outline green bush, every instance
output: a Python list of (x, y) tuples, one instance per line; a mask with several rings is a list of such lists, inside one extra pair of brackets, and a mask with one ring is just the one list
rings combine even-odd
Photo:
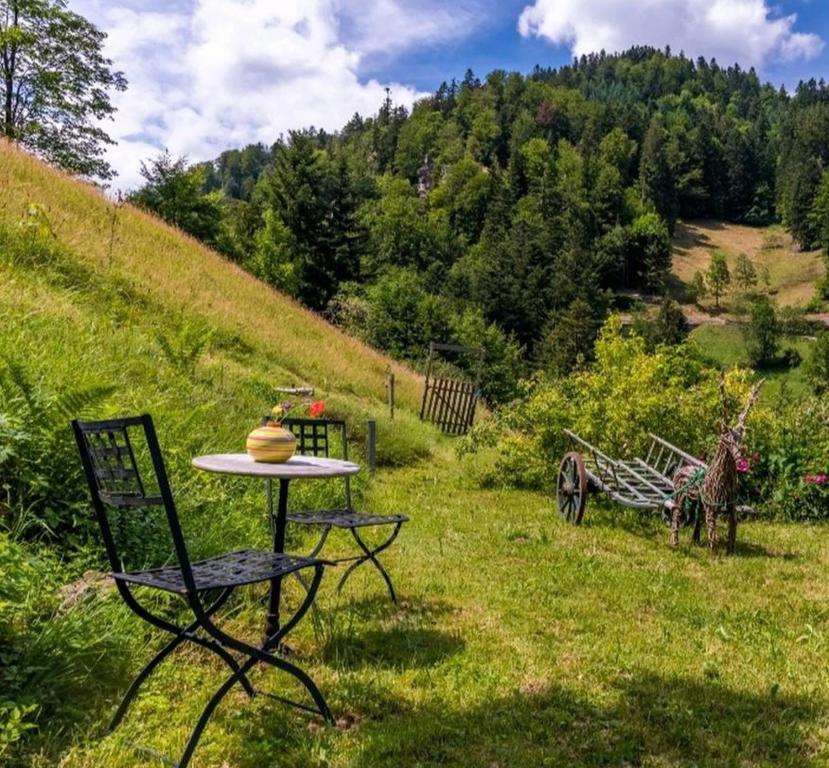
[(829, 471), (829, 396), (800, 400), (783, 400), (773, 412), (767, 412), (763, 428), (756, 430), (752, 440), (752, 467), (746, 478), (752, 491), (753, 496), (766, 502), (766, 509), (773, 514), (791, 520), (829, 520), (829, 483), (826, 476)]
[[(603, 329), (595, 346), (595, 363), (565, 379), (539, 375), (527, 384), (525, 397), (499, 411), (494, 418), (477, 426), (463, 444), (467, 450), (483, 444), (498, 445), (497, 474), (516, 485), (537, 488), (551, 487), (554, 482), (554, 468), (568, 444), (563, 428), (571, 428), (612, 455), (629, 456), (644, 450), (648, 440), (648, 431), (652, 431), (694, 453), (704, 452), (709, 446), (715, 431), (718, 397), (718, 372), (704, 366), (695, 348), (687, 344), (661, 348), (649, 355), (643, 339), (636, 335), (624, 336), (619, 318), (612, 316)], [(729, 375), (729, 390), (741, 395), (745, 391), (747, 375), (740, 373)]]

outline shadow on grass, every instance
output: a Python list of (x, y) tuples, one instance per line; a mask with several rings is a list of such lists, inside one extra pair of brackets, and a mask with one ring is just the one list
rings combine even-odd
[(581, 525), (585, 527), (594, 527), (599, 529), (610, 528), (622, 530), (634, 535), (650, 538), (664, 529), (666, 538), (669, 534), (669, 528), (662, 518), (661, 514), (647, 510), (638, 510), (626, 507), (597, 497), (588, 501)]
[(400, 626), (385, 630), (371, 630), (350, 638), (332, 637), (323, 649), (323, 660), (342, 668), (352, 668), (370, 666), (401, 669), (431, 666), (446, 658), (462, 651), (466, 645), (460, 636), (435, 629)]
[(719, 685), (681, 678), (666, 678), (649, 673), (620, 682), (607, 705), (589, 701), (561, 686), (525, 695), (519, 692), (464, 710), (453, 710), (439, 706), (419, 708), (377, 725), (366, 726), (360, 766), (450, 765), (521, 766), (551, 765), (590, 766), (660, 764), (717, 765), (758, 764), (807, 766), (810, 757), (802, 734), (803, 726), (818, 719), (816, 708), (807, 698), (748, 694)]
[[(716, 683), (680, 677), (665, 677), (648, 672), (623, 678), (601, 695), (591, 699), (563, 686), (537, 682), (511, 694), (481, 701), (479, 689), (451, 697), (452, 702), (475, 699), (470, 706), (451, 705), (423, 691), (411, 699), (427, 698), (422, 705), (390, 695), (371, 682), (349, 681), (340, 707), (335, 707), (335, 717), (346, 717), (348, 737), (336, 729), (302, 728), (301, 721), (284, 722), (286, 714), (270, 707), (257, 711), (254, 722), (233, 734), (225, 756), (237, 768), (258, 768), (263, 759), (285, 765), (307, 765), (312, 755), (354, 750), (354, 757), (342, 763), (365, 768), (392, 766), (483, 766), (509, 768), (544, 766), (619, 766), (652, 765), (711, 766), (766, 765), (804, 768), (812, 763), (816, 743), (809, 734), (826, 714), (810, 698), (773, 692), (747, 693)], [(284, 726), (301, 732), (286, 733)]]
[(349, 614), (360, 621), (407, 620), (433, 621), (452, 613), (456, 610), (454, 606), (443, 600), (401, 595), (397, 604), (391, 602), (379, 576), (377, 578), (379, 585), (377, 594), (353, 601), (344, 589), (339, 604), (327, 606), (325, 610)]
[(378, 597), (342, 605), (339, 610), (329, 612), (322, 625), (324, 641), (322, 657), (330, 665), (345, 669), (373, 666), (388, 668), (411, 668), (432, 666), (442, 660), (463, 650), (466, 643), (456, 634), (443, 631), (447, 616), (455, 610), (450, 604), (443, 601), (414, 598), (404, 599), (397, 605)]
[(738, 529), (738, 538), (736, 548), (736, 556), (744, 558), (760, 558), (777, 559), (787, 561), (793, 561), (801, 559), (801, 554), (793, 551), (774, 550), (751, 542), (740, 541), (739, 536), (739, 526)]
[[(592, 515), (588, 505), (581, 525), (588, 528), (606, 529), (610, 528), (623, 531), (633, 536), (659, 541), (663, 538), (665, 546), (669, 547), (670, 528), (660, 515), (654, 512), (635, 510), (609, 504), (594, 506)], [(795, 551), (773, 549), (741, 538), (742, 524), (738, 528), (736, 552), (734, 558), (763, 558), (787, 561), (794, 561), (801, 559), (801, 554)], [(686, 542), (690, 542), (693, 534), (693, 523), (689, 522), (680, 528), (680, 550)], [(721, 553), (725, 557), (726, 527), (725, 519), (721, 518), (718, 524)], [(694, 549), (704, 550), (708, 549), (706, 528), (703, 521), (700, 543), (692, 545)]]

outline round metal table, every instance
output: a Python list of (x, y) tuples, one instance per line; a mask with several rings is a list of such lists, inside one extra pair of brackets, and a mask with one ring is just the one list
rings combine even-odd
[[(201, 456), (192, 459), (192, 466), (203, 471), (231, 475), (265, 478), (268, 515), (273, 524), (273, 547), (275, 553), (284, 553), (289, 482), (298, 479), (323, 479), (353, 475), (360, 471), (360, 466), (352, 462), (328, 458), (308, 456), (295, 456), (283, 463), (273, 463), (255, 462), (247, 453), (227, 453)], [(271, 586), (266, 631), (266, 636), (272, 636), (279, 628), (279, 609), (281, 593), (281, 577), (271, 581)], [(273, 480), (279, 480), (279, 493), (276, 514), (274, 514), (273, 495)]]

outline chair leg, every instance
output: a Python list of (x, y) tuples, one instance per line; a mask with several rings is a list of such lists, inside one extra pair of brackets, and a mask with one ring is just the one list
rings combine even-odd
[(370, 561), (379, 572), (385, 581), (392, 602), (397, 605), (397, 598), (390, 578), (385, 569), (375, 556), (390, 546), (396, 538), (403, 524), (397, 523), (391, 535), (380, 545), (372, 550), (367, 546), (358, 533), (356, 528), (350, 528), (353, 537), (364, 554), (361, 558), (355, 560), (346, 570), (341, 577), (337, 585), (337, 592), (341, 591), (346, 581), (357, 568), (364, 563)]
[[(305, 556), (309, 559), (314, 559), (322, 549), (332, 528), (332, 525), (325, 525), (323, 529), (320, 539), (310, 553)], [(295, 571), (294, 574), (297, 580), (306, 592), (307, 593), (309, 589), (309, 585), (301, 571)], [(312, 605), (312, 610), (316, 611), (316, 606)]]
[(269, 653), (260, 651), (255, 656), (251, 656), (214, 694), (204, 709), (189, 739), (177, 768), (186, 768), (213, 713), (220, 702), (236, 683), (244, 679), (248, 671), (256, 664), (260, 662), (267, 663), (284, 671), (296, 678), (304, 686), (311, 696), (319, 712), (327, 723), (334, 724), (334, 719), (323, 696), (314, 682), (304, 671), (292, 664)]
[(258, 660), (250, 657), (239, 669), (230, 676), (211, 698), (205, 707), (189, 739), (178, 764), (178, 768), (186, 768), (209, 720), (219, 703), (235, 684), (245, 678), (247, 673)]
[(255, 664), (262, 662), (282, 670), (293, 676), (304, 686), (311, 696), (319, 712), (328, 724), (333, 724), (333, 717), (323, 696), (314, 682), (304, 671), (292, 664), (268, 652), (268, 648), (277, 646), (284, 636), (299, 622), (311, 605), (319, 587), (324, 567), (320, 564), (315, 566), (315, 574), (305, 598), (297, 610), (289, 620), (281, 625), (278, 631), (266, 640), (262, 647), (258, 648), (232, 637), (217, 627), (204, 612), (199, 617), (201, 626), (219, 643), (248, 656), (248, 658), (217, 690), (206, 705), (190, 737), (178, 764), (179, 768), (186, 768), (213, 713), (220, 702), (236, 683), (245, 680), (248, 672)]
[[(130, 608), (143, 618), (153, 617), (151, 623), (174, 634), (174, 638), (170, 641), (149, 661), (132, 682), (107, 727), (107, 732), (112, 732), (121, 722), (142, 685), (160, 663), (186, 639), (209, 649), (221, 657), (235, 673), (240, 668), (235, 659), (221, 646), (192, 634), (199, 628), (201, 623), (198, 619), (183, 629), (153, 615), (137, 602), (127, 588), (126, 590), (130, 599), (126, 600)], [(224, 590), (205, 611), (205, 616), (210, 617), (225, 604), (233, 591), (232, 587)], [(243, 676), (242, 684), (250, 698), (254, 695), (254, 690), (249, 680)]]
[(332, 528), (332, 525), (325, 525), (323, 529), (321, 536), (318, 542), (314, 548), (306, 557), (310, 559), (314, 559), (319, 553), (322, 549)]
[(292, 630), (310, 608), (317, 593), (323, 572), (323, 565), (319, 564), (315, 566), (315, 573), (305, 597), (295, 613), (281, 625), (278, 631), (268, 638), (261, 647), (252, 646), (229, 635), (214, 625), (209, 619), (205, 618), (203, 626), (218, 642), (249, 657), (283, 670), (298, 679), (307, 689), (318, 708), (319, 712), (329, 723), (333, 723), (333, 718), (323, 696), (308, 675), (296, 666), (270, 653), (269, 649), (278, 647), (283, 638)]

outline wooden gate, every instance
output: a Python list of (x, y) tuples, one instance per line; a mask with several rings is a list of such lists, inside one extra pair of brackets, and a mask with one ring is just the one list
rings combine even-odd
[[(483, 349), (470, 348), (456, 345), (431, 343), (427, 368), (420, 415), (421, 420), (434, 423), (445, 433), (459, 435), (466, 434), (473, 424), (476, 406), (479, 397), (480, 367), (484, 353)], [(463, 354), (476, 354), (479, 359), (478, 371), (474, 381), (467, 379), (431, 375), (435, 352), (447, 352)]]

